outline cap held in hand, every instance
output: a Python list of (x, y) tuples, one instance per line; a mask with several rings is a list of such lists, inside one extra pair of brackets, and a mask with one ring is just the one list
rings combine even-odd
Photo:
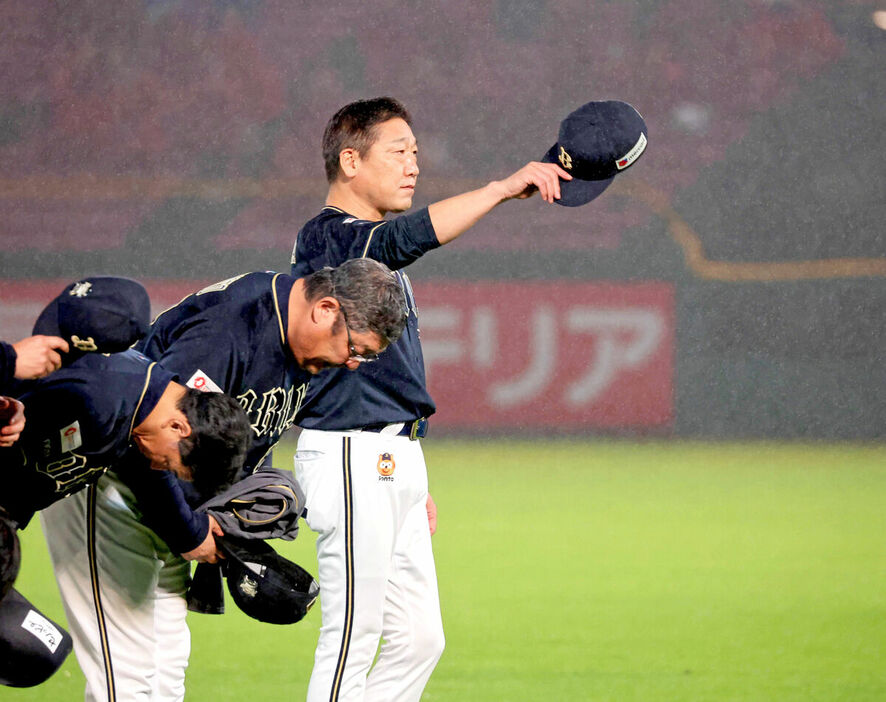
[(259, 539), (236, 539), (225, 537), (216, 540), (226, 557), (223, 564), (229, 593), (241, 610), (251, 617), (260, 621), (277, 624), (290, 624), (300, 621), (315, 602), (320, 590), (318, 583), (306, 570), (278, 554), (267, 542)]
[(150, 301), (147, 292), (143, 286), (135, 280), (112, 276), (91, 276), (72, 283), (43, 310), (34, 326), (33, 333), (62, 337), (70, 344), (71, 357), (83, 352), (114, 353), (126, 350), (147, 334), (151, 322)]
[(548, 163), (557, 163), (574, 177), (571, 181), (560, 180), (561, 197), (555, 203), (572, 207), (586, 204), (604, 192), (617, 174), (630, 167), (644, 152), (647, 145), (647, 129), (645, 121), (635, 108), (624, 102), (611, 100), (587, 103), (570, 114), (560, 124), (558, 140), (541, 160)]

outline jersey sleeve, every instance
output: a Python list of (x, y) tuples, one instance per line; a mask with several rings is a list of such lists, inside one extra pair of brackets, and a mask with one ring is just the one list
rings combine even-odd
[(0, 394), (10, 392), (13, 385), (15, 368), (17, 355), (13, 346), (5, 342), (0, 341)]
[(398, 270), (413, 262), (429, 251), (440, 246), (430, 220), (427, 207), (416, 212), (380, 222), (358, 220), (344, 214), (312, 221), (317, 226), (306, 225), (298, 235), (293, 256), (292, 275), (298, 277), (306, 275), (325, 266), (337, 266), (349, 259), (367, 257), (384, 263), (393, 270)]
[(209, 524), (207, 516), (193, 511), (188, 503), (178, 479), (169, 471), (152, 470), (144, 457), (133, 448), (116, 471), (121, 480), (132, 490), (142, 514), (142, 521), (157, 533), (175, 554), (185, 553), (199, 546), (208, 534)]

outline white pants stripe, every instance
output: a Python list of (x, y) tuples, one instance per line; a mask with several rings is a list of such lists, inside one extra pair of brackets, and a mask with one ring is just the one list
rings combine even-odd
[(98, 637), (100, 642), (101, 657), (104, 665), (106, 684), (107, 698), (108, 702), (116, 702), (116, 696), (112, 660), (108, 642), (108, 637), (101, 600), (96, 549), (96, 502), (97, 488), (96, 484), (91, 484), (87, 489), (86, 504), (86, 538), (91, 587), (94, 604)]
[(350, 437), (344, 437), (342, 444), (342, 480), (343, 490), (342, 497), (344, 504), (344, 556), (346, 565), (345, 576), (345, 605), (343, 631), (340, 651), (330, 694), (330, 702), (338, 702), (341, 684), (345, 669), (353, 626), (354, 612), (354, 559), (353, 536), (353, 496), (351, 476), (350, 453)]

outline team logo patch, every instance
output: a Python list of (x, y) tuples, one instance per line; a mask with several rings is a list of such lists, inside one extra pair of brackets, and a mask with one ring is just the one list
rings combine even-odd
[(93, 337), (88, 337), (85, 339), (81, 339), (76, 335), (72, 335), (71, 340), (74, 347), (80, 351), (91, 352), (97, 351), (98, 349)]
[(572, 159), (570, 155), (565, 150), (561, 145), (559, 154), (558, 159), (563, 167), (568, 170), (571, 170), (572, 166)]
[(394, 459), (391, 453), (386, 453), (380, 454), (377, 464), (377, 469), (381, 480), (393, 480), (392, 476), (396, 467)]
[(61, 448), (63, 452), (70, 452), (80, 447), (83, 443), (82, 436), (80, 429), (79, 421), (75, 421), (60, 430), (60, 438)]
[(202, 392), (214, 392), (219, 393), (223, 392), (222, 390), (206, 373), (199, 369), (198, 368), (186, 383), (187, 387), (199, 390)]

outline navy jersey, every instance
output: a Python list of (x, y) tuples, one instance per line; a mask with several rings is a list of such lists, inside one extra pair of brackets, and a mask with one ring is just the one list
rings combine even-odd
[(14, 375), (17, 355), (13, 346), (5, 342), (0, 342), (0, 393), (5, 393), (10, 391), (14, 381)]
[(253, 430), (253, 439), (244, 467), (244, 475), (258, 467), (271, 448), (292, 425), (306, 393), (310, 374), (298, 367), (286, 339), (290, 291), (295, 281), (289, 275), (264, 272), (246, 274), (215, 284), (187, 297), (177, 305), (159, 315), (139, 347), (148, 357), (158, 361), (167, 369), (178, 374), (186, 385), (204, 390), (224, 392), (236, 398), (247, 413)]
[(361, 365), (355, 372), (342, 369), (327, 370), (315, 377), (309, 398), (297, 422), (303, 427), (330, 430), (342, 430), (384, 423), (402, 422), (430, 416), (436, 408), (426, 388), (424, 364), (419, 338), (418, 314), (408, 277), (401, 269), (427, 252), (440, 246), (426, 208), (411, 214), (380, 222), (359, 220), (335, 207), (326, 206), (320, 214), (305, 224), (298, 234), (292, 256), (292, 275), (301, 277), (327, 266), (338, 266), (348, 259), (366, 257), (382, 262), (395, 271), (404, 289), (409, 307), (406, 327), (400, 339), (381, 354), (377, 362)]
[[(111, 355), (86, 354), (67, 366), (42, 379), (23, 384), (19, 398), (25, 404), (26, 424), (19, 440), (12, 447), (0, 449), (0, 475), (3, 487), (0, 493), (0, 504), (23, 529), (35, 512), (93, 482), (129, 450), (132, 430), (148, 416), (175, 376), (134, 350)], [(136, 469), (152, 472), (144, 461)]]

